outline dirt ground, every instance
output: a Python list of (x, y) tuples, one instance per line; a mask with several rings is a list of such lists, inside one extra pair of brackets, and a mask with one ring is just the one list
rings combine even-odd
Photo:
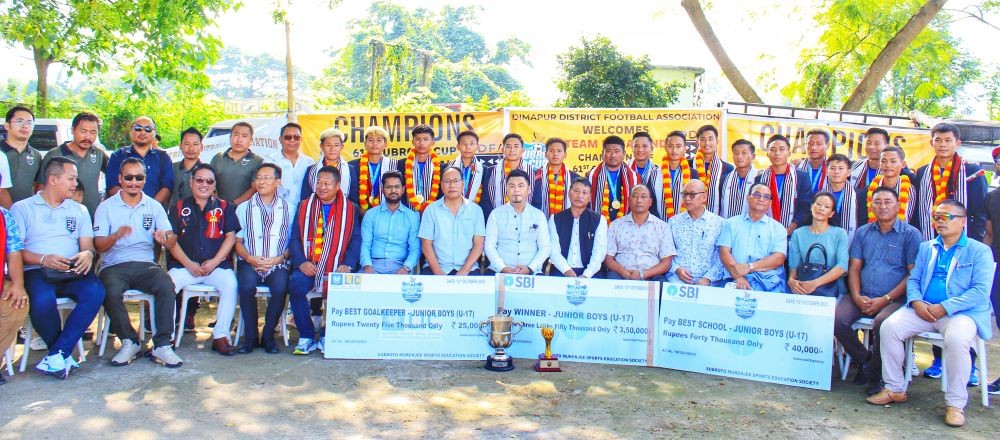
[[(186, 362), (180, 369), (168, 369), (141, 358), (125, 368), (109, 365), (114, 349), (97, 358), (97, 347), (87, 342), (88, 359), (66, 382), (29, 371), (10, 378), (0, 389), (0, 439), (97, 438), (147, 439), (176, 438), (383, 438), (507, 439), (726, 438), (996, 438), (1000, 428), (1000, 411), (979, 405), (979, 388), (971, 388), (965, 428), (955, 429), (943, 425), (944, 404), (938, 381), (919, 377), (910, 385), (910, 402), (880, 408), (865, 403), (863, 388), (835, 378), (832, 391), (820, 391), (661, 369), (566, 362), (561, 373), (535, 373), (528, 359), (517, 360), (515, 371), (503, 373), (485, 371), (480, 362), (324, 360), (319, 352), (306, 356), (292, 356), (290, 348), (275, 356), (260, 351), (227, 359), (209, 350), (210, 329), (205, 326), (213, 313), (201, 310), (197, 338), (188, 333), (178, 353)], [(990, 382), (1000, 373), (1000, 342), (990, 341)], [(930, 363), (930, 347), (918, 344), (918, 364), (922, 369)], [(30, 366), (37, 364), (42, 352), (32, 352)], [(992, 405), (1000, 405), (1000, 398), (993, 396)]]

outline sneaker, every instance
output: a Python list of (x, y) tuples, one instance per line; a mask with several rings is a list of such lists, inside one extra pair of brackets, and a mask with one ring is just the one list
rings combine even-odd
[(298, 355), (307, 355), (318, 348), (316, 343), (314, 339), (300, 339), (300, 340), (293, 351), (293, 354)]
[(151, 360), (164, 365), (169, 368), (175, 368), (179, 367), (184, 363), (174, 351), (172, 345), (164, 345), (153, 349), (151, 353)]
[(924, 377), (936, 379), (940, 378), (942, 374), (942, 363), (941, 359), (934, 359), (932, 363), (923, 373)]
[(980, 382), (979, 371), (974, 365), (971, 369), (969, 380), (967, 384), (968, 387), (975, 387), (980, 386)]
[(910, 373), (911, 377), (919, 377), (921, 373), (920, 369), (917, 365), (916, 360), (915, 353), (911, 352), (911, 365), (912, 365)]
[(142, 350), (142, 346), (129, 339), (122, 341), (122, 347), (115, 356), (111, 359), (111, 365), (116, 366), (124, 366), (129, 364)]
[(997, 380), (988, 385), (987, 389), (988, 393), (988, 394), (995, 395), (1000, 395), (1000, 378), (997, 379)]
[(75, 358), (71, 355), (71, 356), (65, 358), (65, 363), (66, 369), (70, 372), (74, 371), (80, 368), (80, 365)]
[(34, 336), (29, 344), (29, 348), (33, 351), (39, 351), (48, 349), (46, 342), (39, 336)]
[(67, 379), (70, 370), (66, 366), (65, 358), (61, 351), (54, 354), (49, 355), (42, 359), (36, 367), (37, 370), (45, 374), (61, 379)]

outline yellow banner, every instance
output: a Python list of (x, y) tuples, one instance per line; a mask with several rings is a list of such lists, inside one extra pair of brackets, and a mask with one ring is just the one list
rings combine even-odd
[[(630, 143), (633, 133), (641, 131), (649, 132), (654, 140), (655, 149), (653, 160), (659, 162), (665, 151), (666, 137), (671, 131), (680, 130), (686, 132), (689, 146), (693, 146), (695, 133), (702, 125), (713, 125), (720, 129), (720, 137), (723, 131), (720, 127), (721, 110), (623, 109), (511, 109), (508, 116), (511, 132), (520, 134), (525, 140), (526, 157), (536, 165), (544, 163), (544, 142), (551, 137), (559, 137), (566, 140), (568, 148), (566, 163), (573, 171), (581, 174), (585, 173), (602, 160), (602, 142), (607, 136), (616, 135)], [(631, 149), (626, 145), (626, 155), (631, 158)]]
[(428, 124), (434, 129), (436, 142), (433, 148), (442, 160), (454, 158), (457, 153), (457, 137), (460, 132), (467, 130), (474, 130), (480, 137), (480, 152), (484, 153), (497, 150), (503, 135), (503, 114), (499, 112), (460, 112), (443, 111), (437, 112), (403, 113), (341, 113), (300, 115), (297, 121), (303, 128), (302, 152), (314, 158), (320, 157), (319, 136), (327, 128), (337, 128), (346, 134), (347, 138), (342, 155), (349, 160), (360, 157), (364, 150), (364, 130), (371, 126), (377, 125), (387, 130), (389, 134), (385, 155), (397, 158), (404, 158), (411, 147), (410, 131), (418, 124)]
[[(866, 131), (873, 126), (832, 121), (792, 119), (738, 115), (726, 115), (726, 144), (719, 147), (728, 150), (730, 145), (739, 138), (750, 140), (755, 146), (757, 155), (756, 164), (761, 167), (769, 165), (765, 150), (767, 139), (772, 135), (781, 134), (789, 138), (792, 151), (791, 160), (797, 161), (806, 157), (806, 134), (809, 130), (817, 128), (828, 130), (832, 136), (832, 144), (827, 156), (837, 153), (845, 154), (852, 160), (866, 157), (864, 147)], [(914, 171), (920, 166), (930, 162), (934, 155), (934, 151), (930, 146), (930, 133), (928, 129), (906, 128), (890, 126), (880, 126), (890, 133), (890, 145), (901, 147), (906, 155), (905, 162)]]

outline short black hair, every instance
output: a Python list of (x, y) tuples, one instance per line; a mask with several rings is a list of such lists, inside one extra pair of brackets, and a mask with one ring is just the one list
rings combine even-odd
[(565, 151), (568, 147), (568, 146), (566, 142), (562, 139), (558, 137), (553, 137), (548, 139), (545, 143), (545, 151), (547, 152), (549, 148), (552, 144), (562, 144)]
[(882, 154), (883, 154), (887, 152), (893, 152), (897, 154), (899, 156), (900, 160), (905, 160), (905, 152), (902, 148), (895, 146), (891, 146), (887, 147), (882, 150)]
[(13, 119), (14, 116), (17, 112), (21, 111), (29, 113), (34, 120), (35, 115), (30, 109), (24, 106), (15, 106), (10, 109), (6, 114), (5, 122), (10, 123)]
[(749, 198), (749, 196), (755, 191), (753, 190), (759, 186), (766, 188), (767, 190), (768, 188), (768, 192), (773, 198), (774, 194), (770, 194), (770, 187), (766, 184), (758, 182), (752, 184), (747, 194)]
[(199, 138), (199, 142), (203, 140), (203, 134), (196, 128), (192, 126), (181, 132), (180, 137), (181, 141), (187, 135), (195, 135)]
[(734, 151), (737, 146), (744, 145), (748, 146), (750, 150), (751, 154), (755, 154), (755, 148), (754, 144), (750, 141), (742, 138), (735, 141), (731, 146), (731, 151)]
[(462, 137), (469, 136), (473, 137), (476, 141), (478, 144), (479, 140), (479, 136), (475, 131), (471, 130), (465, 130), (461, 132), (457, 136), (456, 140), (460, 142), (462, 138)]
[(873, 135), (880, 135), (884, 136), (886, 143), (888, 144), (890, 140), (889, 133), (884, 129), (877, 127), (870, 127), (866, 132), (866, 137), (870, 137)]
[(830, 140), (830, 134), (827, 130), (818, 128), (813, 128), (807, 132), (806, 136), (807, 138), (812, 135), (821, 135), (825, 138), (825, 143), (829, 144)]
[(965, 205), (959, 201), (955, 199), (947, 199), (943, 201), (937, 206), (947, 206), (956, 207), (960, 210), (960, 215), (967, 216), (967, 209)]
[(99, 129), (102, 124), (101, 119), (95, 114), (88, 112), (81, 112), (76, 115), (72, 120), (71, 127), (73, 129), (77, 128), (80, 123), (84, 121), (93, 122), (97, 124)]
[(411, 137), (414, 137), (419, 134), (429, 134), (433, 138), (435, 137), (434, 130), (430, 125), (424, 124), (417, 124), (411, 131)]
[(873, 198), (880, 193), (886, 192), (891, 194), (896, 201), (899, 197), (897, 191), (893, 188), (885, 186), (878, 186), (873, 192)]
[(778, 141), (782, 141), (786, 143), (790, 149), (791, 144), (787, 137), (783, 135), (779, 134), (775, 134), (768, 138), (766, 145), (769, 151), (772, 143)]
[(710, 125), (704, 125), (697, 130), (696, 134), (696, 138), (700, 138), (703, 133), (707, 131), (710, 131), (714, 133), (717, 138), (718, 138), (719, 134), (717, 129), (715, 126), (708, 124)]
[(318, 170), (317, 175), (326, 173), (331, 175), (338, 184), (341, 182), (341, 174), (340, 170), (336, 167), (330, 166), (323, 166)]
[(678, 130), (674, 130), (667, 135), (665, 139), (669, 139), (671, 137), (680, 137), (685, 143), (686, 141), (686, 134), (684, 131)]
[(961, 139), (959, 128), (955, 125), (948, 123), (939, 123), (931, 129), (931, 137), (940, 132), (949, 132), (953, 134), (957, 139)]
[(251, 137), (252, 137), (254, 133), (254, 129), (252, 125), (250, 123), (243, 121), (241, 121), (234, 124), (233, 125), (230, 130), (230, 133), (234, 132), (237, 127), (245, 127), (249, 129)]
[(530, 183), (530, 179), (527, 172), (519, 168), (515, 168), (506, 176), (505, 183), (510, 181), (512, 178), (519, 177), (525, 179), (526, 182)]
[(200, 162), (194, 166), (191, 170), (191, 178), (193, 179), (196, 173), (201, 170), (210, 170), (214, 178), (216, 175), (216, 168), (209, 163)]
[(840, 153), (836, 153), (828, 157), (827, 163), (832, 162), (841, 162), (846, 164), (849, 169), (851, 166), (851, 162), (849, 158), (845, 155)]
[(579, 184), (583, 185), (589, 189), (592, 189), (592, 184), (587, 178), (583, 177), (578, 177), (572, 180), (571, 186), (572, 188), (572, 185)]
[(259, 174), (260, 170), (267, 168), (274, 170), (275, 179), (282, 179), (282, 171), (280, 167), (273, 163), (265, 162), (258, 166), (257, 170), (255, 170), (254, 175), (255, 177)]
[(279, 135), (284, 135), (286, 129), (291, 128), (297, 128), (300, 132), (301, 134), (302, 130), (302, 126), (298, 124), (293, 122), (289, 122), (282, 126), (279, 132)]
[(396, 170), (390, 170), (381, 175), (381, 180), (383, 187), (387, 179), (398, 179), (400, 182), (400, 184), (403, 184), (404, 180), (403, 174)]
[(602, 150), (606, 149), (610, 145), (617, 145), (621, 146), (624, 151), (625, 142), (620, 136), (612, 135), (605, 138), (602, 143)]
[(511, 139), (513, 138), (518, 140), (522, 145), (523, 146), (524, 145), (524, 141), (521, 135), (520, 135), (516, 133), (509, 133), (502, 138), (502, 140), (501, 144), (505, 144), (507, 140)]
[(47, 184), (48, 176), (61, 176), (64, 172), (64, 168), (66, 164), (76, 165), (75, 162), (67, 157), (61, 156), (55, 156), (51, 158), (43, 171), (43, 176)]
[(651, 135), (646, 131), (638, 131), (633, 134), (632, 139), (633, 141), (639, 138), (647, 138), (652, 144), (653, 140), (653, 139)]
[(145, 164), (142, 159), (135, 157), (128, 157), (122, 162), (119, 168), (119, 174), (121, 174), (125, 167), (129, 165), (139, 165), (142, 169), (144, 175), (146, 171)]

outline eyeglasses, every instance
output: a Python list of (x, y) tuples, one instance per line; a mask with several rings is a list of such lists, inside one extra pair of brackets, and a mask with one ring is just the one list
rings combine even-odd
[(136, 175), (122, 175), (123, 180), (128, 181), (137, 181), (141, 182), (144, 181), (146, 176), (143, 174), (138, 174)]
[(137, 132), (142, 131), (149, 133), (153, 132), (155, 129), (153, 126), (149, 125), (144, 125), (134, 124), (132, 128), (133, 128), (133, 130)]
[(683, 198), (690, 199), (690, 198), (694, 198), (699, 195), (701, 194), (705, 194), (707, 192), (682, 192), (681, 194)]
[(34, 120), (16, 119), (9, 122), (13, 126), (26, 126), (30, 127), (34, 126)]
[(763, 194), (758, 192), (754, 192), (750, 194), (750, 197), (757, 199), (757, 200), (770, 201), (772, 198), (770, 194)]
[(293, 134), (287, 134), (282, 136), (282, 137), (285, 141), (289, 141), (293, 140), (297, 141), (301, 140), (301, 135)]
[(258, 176), (254, 178), (255, 181), (262, 182), (277, 180), (276, 177), (272, 176)]
[(935, 222), (947, 221), (951, 221), (957, 218), (962, 218), (967, 216), (963, 215), (959, 215), (947, 213), (936, 213), (932, 215), (932, 220)]
[(399, 190), (403, 188), (403, 186), (401, 185), (383, 185), (383, 189), (384, 191), (393, 190)]
[(212, 178), (207, 178), (197, 177), (199, 178), (194, 178), (194, 180), (197, 184), (201, 184), (214, 185), (216, 182), (216, 180)]

